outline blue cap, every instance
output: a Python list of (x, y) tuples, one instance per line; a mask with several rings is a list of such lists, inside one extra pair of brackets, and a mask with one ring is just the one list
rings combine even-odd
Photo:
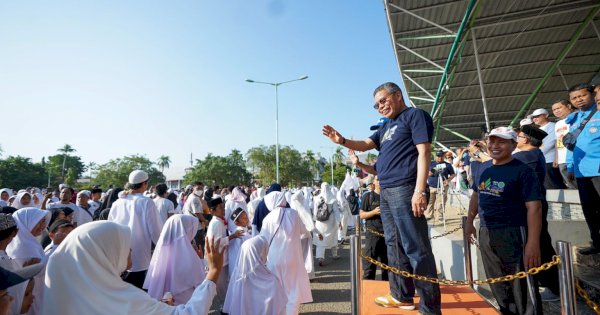
[(381, 117), (376, 124), (370, 127), (370, 130), (376, 130), (378, 129), (385, 124), (388, 120), (388, 118), (386, 117)]

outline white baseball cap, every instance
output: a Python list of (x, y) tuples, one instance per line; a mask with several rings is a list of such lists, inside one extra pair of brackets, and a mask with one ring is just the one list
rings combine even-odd
[(517, 141), (517, 134), (512, 128), (508, 127), (499, 127), (494, 129), (489, 133), (488, 137), (492, 137), (493, 136), (501, 138), (510, 140)]
[(533, 122), (531, 118), (525, 118), (520, 121), (520, 125), (521, 127), (525, 125), (529, 125), (533, 124)]
[(540, 109), (536, 109), (531, 115), (531, 117), (536, 117), (542, 115), (543, 115), (549, 116), (549, 112), (545, 109), (543, 108), (538, 108)]
[(128, 180), (129, 183), (133, 185), (137, 184), (142, 183), (148, 180), (148, 175), (145, 171), (139, 170), (134, 170), (134, 171), (130, 173)]

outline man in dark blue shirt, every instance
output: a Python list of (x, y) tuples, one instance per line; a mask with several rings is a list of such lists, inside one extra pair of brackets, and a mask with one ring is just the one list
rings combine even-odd
[[(546, 166), (546, 161), (543, 153), (540, 148), (543, 144), (542, 140), (547, 136), (547, 133), (534, 125), (524, 125), (518, 132), (517, 147), (520, 151), (513, 154), (514, 158), (519, 160), (527, 165), (537, 174), (543, 198), (541, 201), (542, 207), (542, 225), (540, 235), (540, 242), (541, 258), (542, 262), (546, 262), (551, 261), (556, 252), (552, 244), (552, 240), (548, 230), (548, 223), (547, 219), (548, 211), (548, 204), (546, 198), (546, 189), (544, 183), (544, 179), (547, 173)], [(534, 276), (535, 280), (539, 282), (542, 301), (554, 301), (559, 300), (559, 293), (558, 268), (552, 268), (544, 272), (540, 273)]]
[[(429, 176), (427, 179), (427, 183), (429, 187), (430, 196), (428, 206), (425, 215), (428, 220), (434, 217), (434, 221), (441, 221), (444, 215), (441, 209), (445, 209), (445, 205), (447, 200), (448, 188), (448, 183), (454, 178), (455, 174), (454, 170), (451, 164), (444, 161), (444, 151), (441, 150), (436, 153), (435, 161), (430, 162), (429, 171)], [(439, 193), (443, 197), (439, 200), (439, 204), (436, 208), (436, 202)]]
[[(513, 158), (512, 154), (517, 144), (517, 133), (507, 127), (499, 127), (490, 132), (488, 140), (488, 150), (492, 160), (483, 163), (481, 167), (482, 171), (477, 182), (472, 183), (473, 188), (465, 230), (466, 235), (476, 238), (473, 221), (476, 216), (480, 216), (479, 242), (483, 263), (487, 278), (494, 278), (528, 270), (541, 264), (540, 250), (541, 210), (541, 201), (543, 197), (540, 183), (535, 173), (525, 163)], [(511, 282), (501, 282), (489, 285), (500, 308), (501, 314), (543, 314), (538, 286), (531, 276), (524, 279), (516, 279)]]
[[(423, 276), (437, 278), (435, 262), (429, 239), (426, 219), (423, 215), (427, 205), (427, 178), (433, 132), (433, 123), (431, 117), (423, 110), (406, 106), (400, 89), (396, 84), (389, 82), (378, 86), (374, 92), (375, 108), (379, 114), (388, 118), (388, 122), (381, 126), (375, 133), (365, 140), (351, 140), (345, 138), (331, 126), (327, 125), (323, 127), (322, 133), (335, 143), (357, 151), (380, 150), (375, 166), (359, 163), (355, 164), (366, 172), (378, 175), (381, 188), (380, 199), (380, 208), (388, 254), (388, 265)], [(439, 285), (423, 281), (413, 281), (392, 273), (389, 277), (391, 294), (378, 297), (374, 300), (378, 305), (411, 310), (415, 308), (411, 292), (416, 288), (421, 298), (419, 308), (420, 312), (426, 314), (441, 314), (441, 301)]]

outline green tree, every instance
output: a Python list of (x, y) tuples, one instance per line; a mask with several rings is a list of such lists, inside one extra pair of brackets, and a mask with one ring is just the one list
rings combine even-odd
[(164, 169), (170, 167), (171, 161), (169, 156), (161, 155), (158, 159), (157, 163), (156, 163), (159, 168), (160, 168), (161, 172), (164, 172)]
[(216, 156), (209, 153), (204, 160), (196, 160), (196, 164), (192, 168), (184, 177), (184, 183), (189, 184), (196, 181), (201, 181), (208, 185), (221, 185), (219, 186), (234, 185), (249, 184), (251, 180), (252, 176), (245, 167), (246, 163), (240, 151), (234, 149), (229, 155), (224, 157), (220, 156)]
[(343, 152), (343, 147), (339, 146), (338, 146), (333, 156), (334, 165), (336, 166), (339, 165), (345, 165), (345, 156)]
[(0, 161), (0, 187), (9, 187), (16, 191), (17, 190), (32, 186), (43, 187), (46, 185), (46, 172), (40, 163), (32, 163), (30, 158), (27, 158), (19, 156), (10, 156), (5, 159)]
[(153, 185), (165, 181), (165, 177), (154, 165), (154, 163), (144, 156), (138, 155), (132, 155), (111, 160), (108, 162), (99, 166), (97, 175), (91, 182), (92, 185), (99, 185), (105, 188), (111, 185), (122, 187), (127, 183), (129, 174), (135, 170), (142, 170), (148, 173), (150, 185)]
[(304, 157), (305, 161), (308, 163), (310, 174), (311, 172), (311, 178), (314, 179), (319, 173), (317, 162), (317, 160), (313, 151), (309, 149), (304, 153)]
[(71, 153), (77, 151), (71, 145), (67, 144), (66, 144), (61, 148), (57, 149), (57, 151), (62, 153), (63, 155), (63, 161), (61, 173), (61, 178), (65, 179), (64, 178), (64, 174), (66, 169), (66, 162), (67, 156)]
[[(280, 184), (285, 186), (291, 183), (310, 182), (312, 178), (308, 161), (302, 158), (301, 153), (290, 146), (280, 146)], [(252, 169), (256, 170), (254, 176), (259, 181), (265, 186), (276, 180), (275, 159), (275, 145), (268, 146), (262, 146), (251, 148), (246, 155), (249, 165)]]
[(89, 162), (87, 166), (87, 171), (89, 171), (89, 178), (91, 179), (97, 172), (98, 164), (94, 162)]
[(334, 162), (334, 181), (335, 182), (331, 183), (331, 164), (327, 163), (321, 178), (322, 181), (330, 183), (330, 184), (338, 186), (342, 184), (343, 180), (345, 179), (345, 175), (347, 170), (350, 170), (350, 168), (344, 165), (336, 165)]
[(367, 152), (366, 162), (367, 164), (371, 164), (376, 161), (377, 157), (377, 155), (373, 153), (369, 152), (368, 154)]
[(81, 178), (86, 169), (85, 165), (79, 156), (72, 156), (70, 155), (65, 157), (64, 155), (53, 155), (47, 157), (45, 165), (46, 171), (50, 178), (50, 182), (51, 186), (56, 187), (61, 183), (66, 182), (66, 177), (58, 177), (62, 172), (64, 164), (68, 170), (73, 170), (72, 174), (75, 178), (75, 180)]

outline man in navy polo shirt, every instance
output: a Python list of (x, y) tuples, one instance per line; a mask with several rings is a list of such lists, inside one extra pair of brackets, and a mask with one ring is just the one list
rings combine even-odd
[[(344, 138), (341, 134), (329, 125), (323, 127), (322, 133), (335, 143), (357, 151), (379, 150), (379, 155), (375, 166), (356, 163), (364, 171), (378, 175), (381, 188), (380, 197), (380, 208), (388, 254), (389, 265), (415, 274), (437, 278), (435, 263), (429, 239), (426, 219), (423, 214), (427, 206), (426, 192), (433, 131), (432, 118), (423, 110), (406, 106), (400, 89), (395, 83), (388, 82), (377, 87), (374, 92), (375, 109), (389, 120), (371, 136), (364, 140), (352, 140)], [(375, 303), (385, 307), (393, 307), (409, 310), (414, 309), (413, 294), (415, 286), (420, 296), (420, 312), (424, 314), (441, 314), (439, 285), (421, 281), (414, 281), (392, 273), (389, 278), (391, 294), (376, 298)]]

